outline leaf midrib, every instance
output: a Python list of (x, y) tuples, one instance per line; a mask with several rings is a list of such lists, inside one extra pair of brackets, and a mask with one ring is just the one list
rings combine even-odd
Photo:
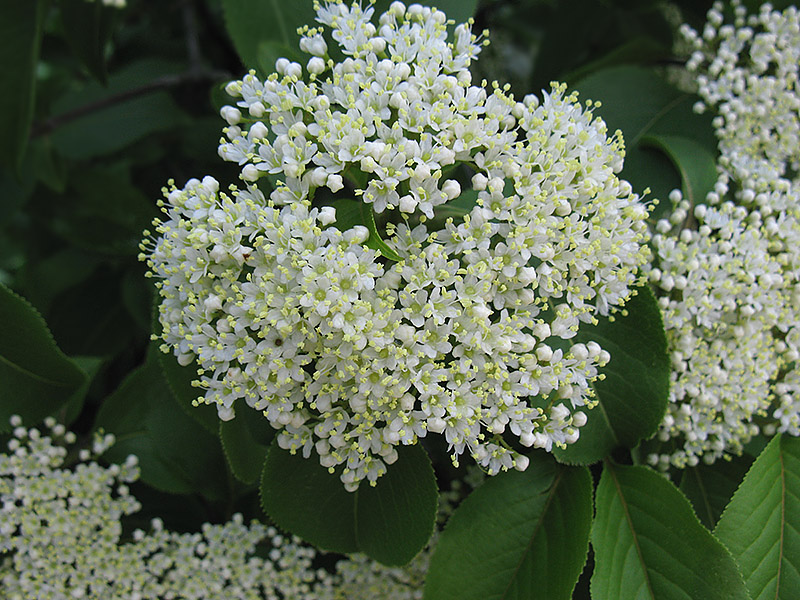
[(549, 490), (548, 495), (535, 527), (523, 552), (517, 564), (514, 568), (510, 577), (507, 585), (499, 600), (505, 600), (513, 582), (515, 581), (520, 570), (526, 558), (532, 547), (534, 541), (537, 536), (540, 529), (544, 522), (545, 517), (551, 504), (564, 473), (564, 469), (559, 469), (558, 473), (554, 481)]
[(633, 137), (630, 142), (630, 146), (632, 147), (637, 144), (656, 123), (671, 110), (688, 96), (688, 94), (681, 94), (662, 107)]
[(786, 525), (786, 479), (785, 474), (784, 455), (779, 446), (779, 462), (780, 470), (781, 492), (780, 504), (781, 512), (781, 520), (779, 538), (779, 552), (776, 579), (775, 598), (778, 599), (780, 595), (781, 585), (781, 575), (784, 552), (784, 540)]
[(713, 528), (715, 521), (715, 519), (709, 496), (707, 492), (706, 487), (696, 467), (691, 467), (691, 473), (696, 479), (703, 503), (703, 507), (707, 513), (711, 527)]
[(14, 362), (5, 357), (4, 355), (0, 354), (0, 361), (6, 364), (13, 369), (23, 374), (40, 382), (57, 387), (67, 388), (76, 387), (72, 383), (68, 382), (53, 380), (29, 370)]
[(613, 467), (609, 461), (605, 461), (605, 468), (609, 473), (614, 483), (627, 522), (632, 536), (633, 544), (636, 550), (642, 569), (647, 589), (651, 598), (656, 599), (649, 576), (645, 561), (643, 557), (637, 534), (632, 522), (629, 509)]
[(284, 15), (277, 0), (270, 0), (273, 6), (273, 10), (275, 14), (283, 39), (285, 46), (292, 46), (291, 41), (288, 33)]

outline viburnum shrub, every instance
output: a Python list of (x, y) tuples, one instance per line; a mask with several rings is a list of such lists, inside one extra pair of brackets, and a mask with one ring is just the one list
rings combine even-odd
[(624, 304), (648, 255), (647, 210), (629, 184), (618, 177), (625, 149), (619, 132), (610, 136), (604, 123), (560, 83), (547, 93), (518, 100), (499, 83), (474, 85), (469, 69), (482, 44), (467, 22), (452, 29), (443, 11), (397, 2), (377, 17), (372, 7), (338, 1), (317, 4), (317, 27), (301, 29), (300, 49), (311, 56), (305, 65), (279, 58), (275, 73), (262, 80), (253, 72), (225, 88), (236, 102), (220, 111), (227, 124), (219, 149), (221, 158), (241, 164), (242, 187), (223, 188), (210, 176), (165, 191), (164, 214), (142, 252), (159, 289), (163, 350), (174, 352), (181, 364), (197, 363), (201, 402), (215, 405), (223, 421), (241, 410), (258, 410), (279, 433), (279, 446), (308, 457), (313, 453), (331, 470), (342, 464), (341, 481), (352, 491), (365, 479), (373, 484), (397, 458), (396, 447), (435, 433), (445, 437), (454, 462), (465, 452), (490, 473), (527, 466), (529, 460), (508, 442), (549, 449), (576, 441), (594, 401), (591, 385), (610, 356), (597, 342), (570, 343), (580, 327)]

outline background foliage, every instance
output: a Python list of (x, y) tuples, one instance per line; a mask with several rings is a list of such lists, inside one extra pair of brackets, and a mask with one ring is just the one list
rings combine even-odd
[[(225, 83), (252, 68), (266, 76), (279, 56), (297, 57), (295, 28), (313, 20), (311, 1), (203, 0), (131, 1), (123, 11), (80, 0), (0, 3), (0, 284), (0, 435), (9, 432), (8, 416), (19, 413), (30, 426), (51, 413), (86, 437), (99, 428), (117, 435), (109, 460), (139, 455), (143, 478), (134, 491), (145, 507), (136, 519), (159, 516), (174, 530), (195, 531), (204, 521), (223, 522), (235, 512), (272, 521), (323, 549), (344, 553), (361, 551), (386, 564), (404, 564), (425, 544), (434, 526), (436, 493), (461, 475), (435, 440), (407, 450), (377, 487), (349, 494), (315, 462), (289, 456), (272, 443), (273, 432), (258, 415), (220, 424), (212, 407), (193, 407), (192, 367), (181, 367), (151, 344), (153, 289), (138, 258), (141, 236), (157, 213), (155, 201), (166, 181), (206, 175), (233, 182), (238, 169), (217, 158)], [(668, 367), (663, 330), (653, 296), (643, 288), (623, 317), (597, 325), (595, 332), (614, 357), (598, 390), (600, 402), (578, 444), (554, 456), (533, 452), (529, 471), (493, 477), (460, 505), (444, 532), (430, 568), (425, 598), (532, 598), (627, 598), (789, 598), (800, 563), (796, 538), (799, 462), (797, 440), (775, 438), (740, 483), (766, 439), (753, 444), (751, 453), (729, 463), (690, 468), (667, 479), (638, 464), (638, 443), (654, 433), (666, 403)], [(476, 30), (489, 28), (492, 42), (476, 66), (476, 77), (511, 82), (516, 97), (538, 92), (552, 80), (565, 81), (585, 98), (603, 101), (599, 115), (625, 135), (627, 154), (623, 176), (652, 200), (679, 186), (688, 198), (702, 198), (713, 184), (716, 144), (709, 117), (692, 113), (696, 97), (676, 87), (667, 76), (685, 59), (675, 54), (675, 31), (680, 18), (699, 28), (711, 2), (638, 0), (442, 0), (433, 3), (459, 22), (474, 15)], [(311, 503), (324, 496), (324, 511)]]

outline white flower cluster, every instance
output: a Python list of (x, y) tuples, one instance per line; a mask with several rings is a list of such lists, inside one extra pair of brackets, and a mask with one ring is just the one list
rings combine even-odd
[[(343, 466), (341, 479), (351, 491), (364, 479), (374, 483), (396, 458), (396, 447), (433, 433), (445, 436), (455, 461), (465, 450), (490, 473), (527, 466), (527, 458), (509, 447), (504, 432), (525, 445), (547, 448), (574, 442), (587, 416), (578, 409), (594, 404), (590, 385), (610, 356), (596, 343), (569, 344), (580, 325), (624, 303), (647, 256), (646, 209), (628, 183), (617, 178), (625, 153), (620, 135), (608, 136), (605, 124), (558, 84), (540, 101), (532, 95), (518, 103), (505, 89), (473, 86), (468, 68), (480, 48), (467, 23), (455, 27), (455, 41), (448, 41), (448, 23), (442, 11), (396, 2), (373, 24), (373, 8), (336, 1), (317, 5), (317, 19), (324, 27), (302, 30), (301, 49), (312, 55), (306, 66), (278, 59), (275, 73), (262, 81), (253, 72), (226, 88), (239, 102), (220, 111), (229, 124), (218, 151), (224, 159), (238, 162), (247, 188), (222, 194), (216, 181), (208, 177), (167, 192), (166, 221), (156, 223), (157, 239), (142, 252), (160, 289), (163, 339), (183, 364), (198, 361), (205, 402), (217, 406), (221, 419), (230, 419), (242, 403), (261, 412), (279, 432), (279, 445), (308, 457), (314, 449), (325, 467)], [(330, 39), (346, 58), (337, 63), (327, 55)], [(275, 187), (267, 197), (258, 188), (266, 179)]]
[[(421, 600), (422, 585), (436, 535), (410, 564), (401, 568), (385, 567), (361, 555), (338, 561), (334, 574), (316, 567), (317, 551), (256, 521), (246, 525), (239, 514), (223, 525), (204, 524), (200, 533), (169, 532), (158, 518), (152, 521), (150, 531), (134, 530), (131, 538), (123, 541), (123, 518), (141, 508), (126, 486), (138, 478), (137, 460), (132, 456), (122, 465), (100, 466), (95, 460), (113, 441), (113, 435), (97, 440), (91, 451), (74, 452), (75, 436), (49, 419), (47, 433), (21, 427), (19, 417), (13, 417), (14, 431), (6, 453), (0, 455), (0, 587), (6, 600), (56, 600), (124, 598), (128, 600), (237, 600), (276, 600), (286, 598), (309, 600), (371, 600), (378, 598)], [(451, 498), (444, 498), (442, 515), (452, 511)]]
[(794, 7), (778, 13), (765, 4), (759, 13), (748, 17), (740, 2), (732, 2), (735, 23), (726, 25), (721, 2), (714, 5), (702, 35), (685, 26), (682, 31), (694, 50), (687, 67), (695, 76), (700, 97), (697, 111), (712, 109), (716, 114), (713, 122), (719, 142), (718, 182), (703, 205), (692, 206), (673, 191), (674, 213), (659, 224), (654, 238), (658, 267), (651, 271), (651, 279), (660, 290), (673, 364), (671, 403), (659, 435), (664, 442), (673, 437), (679, 446), (674, 452), (650, 456), (654, 464), (683, 466), (696, 464), (701, 456), (709, 463), (722, 456), (741, 452), (744, 444), (759, 432), (800, 435), (800, 288), (800, 157), (800, 12)]

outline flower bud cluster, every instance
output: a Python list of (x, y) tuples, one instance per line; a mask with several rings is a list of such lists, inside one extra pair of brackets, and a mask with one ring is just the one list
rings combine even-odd
[[(41, 600), (125, 598), (131, 600), (165, 600), (179, 598), (187, 600), (289, 598), (316, 600), (391, 598), (402, 600), (421, 600), (424, 576), (436, 536), (410, 564), (401, 568), (388, 568), (360, 555), (338, 561), (333, 573), (315, 567), (316, 550), (256, 521), (246, 524), (239, 513), (222, 525), (204, 524), (198, 533), (178, 533), (168, 530), (160, 519), (153, 519), (149, 531), (135, 529), (129, 539), (123, 540), (123, 519), (141, 509), (128, 487), (139, 475), (136, 457), (131, 456), (121, 465), (102, 466), (95, 461), (113, 442), (113, 435), (98, 439), (90, 452), (75, 452), (75, 436), (49, 418), (44, 431), (23, 428), (19, 417), (12, 417), (13, 433), (7, 452), (0, 454), (0, 585), (7, 600)], [(452, 495), (445, 494), (441, 509), (443, 515), (452, 511)], [(69, 457), (77, 457), (78, 462), (68, 466)]]
[[(586, 418), (581, 409), (595, 404), (590, 385), (610, 356), (597, 343), (570, 343), (580, 326), (624, 303), (647, 256), (646, 210), (628, 183), (617, 178), (625, 152), (620, 134), (609, 136), (605, 124), (561, 85), (518, 103), (503, 87), (473, 86), (468, 68), (481, 48), (468, 23), (456, 26), (449, 42), (446, 16), (436, 9), (396, 2), (373, 23), (373, 7), (334, 1), (317, 5), (318, 28), (302, 28), (301, 49), (312, 55), (306, 66), (280, 58), (275, 73), (261, 81), (253, 72), (226, 87), (237, 103), (220, 111), (226, 123), (219, 156), (240, 165), (245, 188), (223, 193), (211, 177), (166, 191), (165, 221), (156, 223), (156, 239), (142, 252), (160, 289), (162, 338), (182, 363), (198, 362), (204, 402), (217, 406), (221, 419), (233, 418), (236, 410), (258, 409), (279, 432), (279, 445), (308, 457), (312, 452), (353, 491), (365, 479), (374, 484), (396, 457), (396, 447), (433, 433), (446, 437), (455, 462), (465, 451), (490, 473), (527, 466), (527, 459), (508, 444), (504, 434), (524, 445), (547, 448), (574, 442)], [(346, 196), (366, 217), (360, 226), (346, 225)], [(327, 52), (336, 43), (345, 59), (336, 63)], [(260, 191), (266, 180), (273, 185), (269, 196)]]
[(718, 182), (703, 204), (693, 206), (676, 191), (671, 197), (674, 207), (671, 217), (659, 223), (653, 241), (658, 258), (649, 278), (660, 290), (673, 367), (671, 401), (659, 438), (679, 444), (677, 450), (649, 457), (654, 464), (684, 466), (697, 464), (701, 457), (709, 463), (724, 455), (740, 453), (747, 442), (758, 432), (800, 434), (800, 345), (800, 181), (797, 177), (800, 158), (800, 95), (798, 91), (800, 44), (800, 14), (794, 6), (778, 13), (765, 4), (757, 15), (748, 16), (740, 2), (733, 2), (734, 24), (725, 23), (722, 3), (714, 4), (702, 34), (684, 25), (682, 32), (694, 50), (687, 66), (696, 79), (698, 92), (702, 99), (695, 109), (715, 111), (714, 126), (719, 141)]

